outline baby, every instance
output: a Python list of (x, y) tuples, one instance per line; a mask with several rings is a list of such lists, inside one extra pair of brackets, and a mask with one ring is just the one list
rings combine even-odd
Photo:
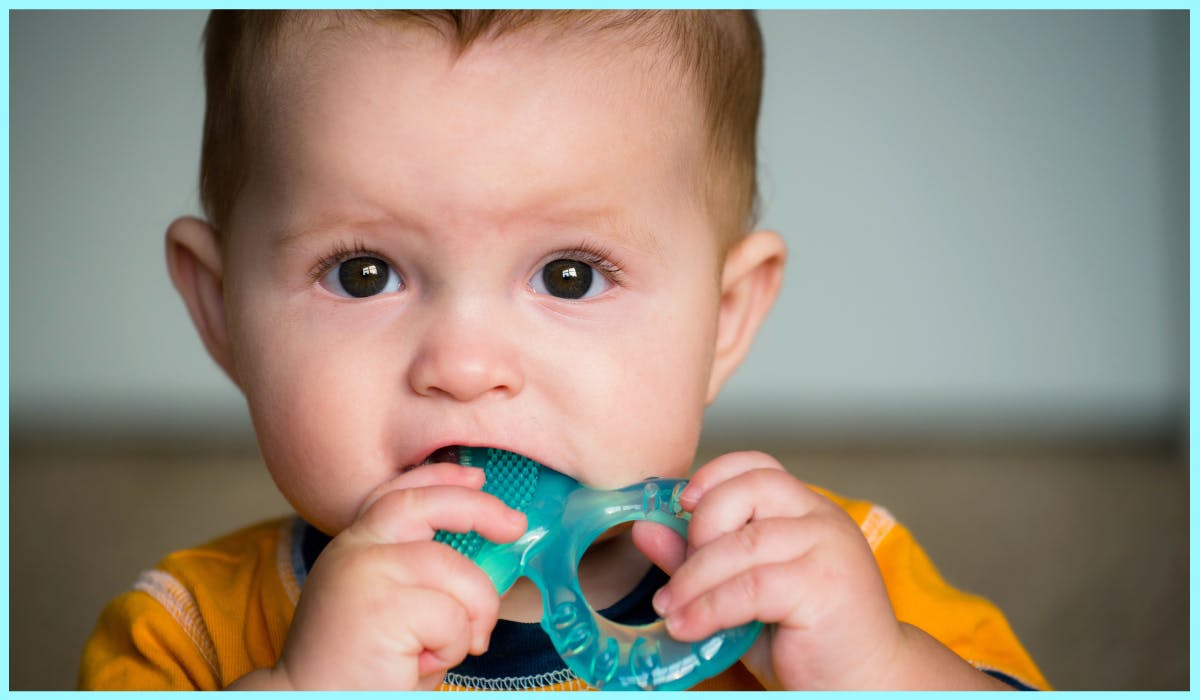
[[(246, 397), (266, 466), (299, 517), (258, 525), (197, 548), (174, 553), (106, 608), (84, 653), (82, 688), (386, 689), (575, 688), (585, 685), (566, 670), (538, 626), (541, 597), (526, 579), (501, 598), (481, 569), (432, 537), (437, 530), (476, 531), (495, 542), (515, 541), (526, 529), (526, 517), (482, 490), (483, 472), (449, 459), (455, 446), (488, 446), (520, 453), (594, 488), (616, 488), (653, 476), (685, 477), (694, 459), (704, 411), (744, 357), (780, 286), (786, 248), (777, 233), (754, 229), (756, 125), (762, 79), (762, 38), (750, 12), (215, 12), (205, 32), (207, 96), (200, 188), (207, 219), (180, 218), (166, 231), (168, 268), (208, 351)], [(768, 626), (742, 661), (701, 688), (830, 689), (1044, 687), (1046, 683), (994, 606), (946, 586), (907, 532), (880, 509), (807, 486), (765, 453), (733, 453), (699, 467), (681, 498), (691, 517), (687, 545), (664, 528), (646, 523), (610, 533), (580, 564), (589, 603), (621, 622), (664, 618), (670, 635), (686, 642), (756, 619)]]

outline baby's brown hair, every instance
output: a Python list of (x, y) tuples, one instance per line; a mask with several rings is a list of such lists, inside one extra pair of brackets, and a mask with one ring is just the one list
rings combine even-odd
[(200, 173), (200, 199), (206, 215), (219, 233), (226, 227), (252, 153), (253, 97), (265, 89), (270, 66), (284, 37), (324, 26), (348, 25), (357, 21), (398, 22), (435, 29), (461, 53), (479, 39), (494, 38), (535, 26), (579, 34), (619, 31), (643, 46), (663, 46), (673, 65), (692, 78), (703, 109), (708, 138), (703, 199), (716, 223), (724, 247), (754, 226), (757, 214), (756, 135), (763, 77), (762, 37), (753, 11), (570, 11), (480, 10), (313, 12), (309, 11), (212, 11), (204, 32), (204, 57), (206, 105)]

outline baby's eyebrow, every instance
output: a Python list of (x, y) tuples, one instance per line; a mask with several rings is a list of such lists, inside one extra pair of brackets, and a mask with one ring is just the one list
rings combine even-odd
[(372, 228), (387, 224), (394, 224), (395, 220), (388, 216), (357, 217), (339, 213), (333, 213), (307, 219), (286, 221), (270, 231), (271, 237), (279, 247), (291, 247), (300, 243), (305, 239), (326, 232), (347, 232)]
[[(660, 242), (650, 227), (638, 224), (612, 210), (581, 210), (561, 210), (550, 215), (528, 217), (533, 227), (540, 228), (555, 228), (576, 229), (590, 240), (613, 240), (636, 250), (652, 253), (659, 251)], [(280, 248), (289, 248), (302, 243), (305, 239), (322, 233), (363, 231), (374, 228), (402, 226), (419, 231), (424, 228), (389, 214), (355, 216), (340, 212), (329, 212), (314, 217), (288, 220), (270, 230), (271, 238)]]
[(659, 251), (660, 241), (649, 227), (641, 226), (620, 217), (612, 216), (598, 220), (600, 234), (607, 236), (612, 236), (621, 242), (637, 250), (641, 250), (648, 253), (655, 253)]
[(633, 209), (605, 195), (593, 196), (577, 187), (563, 187), (559, 189), (549, 189), (531, 194), (520, 203), (502, 204), (492, 213), (504, 228), (512, 227), (514, 231), (526, 227), (531, 231), (578, 232), (583, 239), (596, 242), (607, 242), (651, 255), (659, 253), (662, 244), (653, 227), (638, 220)]

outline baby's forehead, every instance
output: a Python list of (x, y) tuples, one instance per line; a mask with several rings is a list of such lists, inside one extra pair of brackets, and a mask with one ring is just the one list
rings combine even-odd
[[(522, 23), (496, 25), (469, 35), (439, 19), (430, 20), (421, 13), (342, 13), (308, 12), (290, 14), (235, 60), (245, 67), (230, 96), (239, 106), (230, 132), (240, 145), (237, 161), (223, 181), (219, 158), (209, 161), (209, 171), (218, 174), (205, 193), (209, 201), (236, 203), (238, 178), (262, 179), (255, 175), (291, 146), (302, 132), (285, 128), (300, 122), (311, 123), (315, 113), (333, 114), (377, 88), (362, 79), (364, 72), (408, 71), (410, 96), (387, 120), (404, 120), (402, 114), (445, 92), (440, 84), (474, 68), (489, 68), (501, 77), (507, 69), (524, 81), (513, 99), (523, 96), (524, 85), (542, 85), (549, 104), (588, 93), (622, 106), (628, 128), (650, 136), (655, 149), (644, 152), (641, 162), (666, 159), (685, 165), (678, 183), (695, 193), (695, 201), (721, 221), (719, 230), (738, 233), (747, 208), (740, 178), (753, 180), (753, 149), (716, 140), (735, 120), (713, 118), (711, 67), (695, 58), (697, 35), (664, 26), (664, 16), (674, 23), (683, 13), (537, 13)], [(459, 89), (454, 96), (460, 105), (472, 105), (481, 91)], [(475, 126), (504, 137), (508, 129), (495, 123)], [(331, 87), (348, 99), (346, 103), (330, 98)], [(546, 67), (570, 65), (570, 71), (553, 71)], [(237, 189), (222, 188), (231, 181)]]
[[(372, 18), (343, 19), (321, 12), (325, 19), (303, 21), (285, 30), (271, 54), (272, 67), (251, 111), (258, 112), (268, 130), (283, 120), (292, 120), (299, 105), (305, 105), (322, 83), (318, 76), (355, 90), (362, 67), (378, 57), (379, 67), (410, 75), (427, 73), (413, 82), (431, 95), (458, 74), (486, 72), (524, 74), (550, 94), (588, 92), (615, 102), (633, 100), (640, 106), (629, 113), (642, 116), (638, 129), (658, 133), (660, 142), (689, 141), (688, 150), (705, 142), (705, 115), (694, 82), (662, 40), (654, 43), (625, 28), (567, 27), (564, 32), (545, 20), (478, 37), (465, 44), (445, 28), (414, 19)], [(569, 64), (575, 72), (563, 78), (563, 72), (552, 69)]]
[[(583, 191), (608, 206), (630, 199), (617, 195), (625, 182), (650, 181), (659, 201), (699, 203), (704, 143), (702, 120), (684, 96), (648, 76), (649, 62), (627, 53), (607, 58), (590, 48), (563, 47), (560, 40), (532, 41), (517, 35), (479, 40), (467, 52), (458, 52), (438, 33), (419, 27), (412, 31), (381, 25), (308, 29), (292, 35), (279, 53), (280, 66), (273, 71), (277, 84), (263, 92), (269, 97), (260, 107), (249, 179), (260, 203), (265, 190), (274, 198), (357, 197), (367, 191), (372, 201), (391, 201), (397, 192), (425, 192), (419, 207), (433, 209), (454, 203), (456, 215), (516, 216), (502, 212), (543, 212), (547, 201), (577, 202)], [(544, 52), (569, 51), (552, 61)], [(522, 188), (506, 186), (515, 176)]]

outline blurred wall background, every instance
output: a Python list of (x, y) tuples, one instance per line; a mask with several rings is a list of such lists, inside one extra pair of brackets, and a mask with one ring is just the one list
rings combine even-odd
[[(949, 581), (995, 600), (1055, 686), (1070, 689), (1188, 688), (1188, 484), (1188, 16), (1186, 12), (767, 12), (759, 15), (767, 45), (767, 79), (760, 137), (763, 224), (783, 232), (792, 250), (784, 292), (750, 356), (709, 415), (701, 459), (735, 447), (768, 447), (799, 476), (839, 492), (883, 503), (916, 534)], [(165, 553), (288, 509), (261, 467), (241, 398), (205, 354), (166, 275), (161, 237), (173, 216), (198, 212), (196, 179), (203, 104), (199, 50), (203, 12), (11, 12), (10, 16), (10, 688), (70, 689), (82, 646), (102, 605)]]
[[(768, 58), (761, 140), (762, 223), (785, 234), (792, 254), (782, 298), (747, 361), (710, 413), (713, 435), (776, 434), (872, 440), (883, 436), (1176, 435), (1187, 412), (1188, 42), (1186, 13), (1120, 12), (769, 12), (761, 13)], [(238, 394), (206, 357), (164, 270), (161, 235), (173, 216), (198, 212), (196, 179), (203, 101), (198, 44), (203, 12), (14, 12), (11, 21), (11, 404), (14, 433), (68, 428), (108, 435), (248, 435), (248, 422)]]

